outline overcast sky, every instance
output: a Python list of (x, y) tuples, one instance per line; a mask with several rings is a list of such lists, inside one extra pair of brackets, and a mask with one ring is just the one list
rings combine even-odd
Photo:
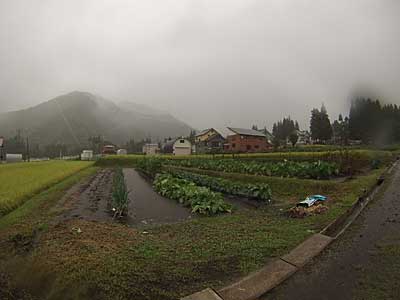
[(128, 100), (166, 110), (197, 128), (226, 125), (248, 127), (254, 123), (271, 126), (274, 121), (287, 115), (299, 120), (301, 125), (308, 125), (310, 110), (324, 102), (331, 117), (336, 118), (338, 113), (346, 111), (350, 93), (360, 87), (366, 87), (387, 101), (400, 103), (400, 1), (394, 0), (181, 0), (0, 0), (0, 111), (16, 109), (39, 103), (74, 90), (93, 92), (115, 101)]

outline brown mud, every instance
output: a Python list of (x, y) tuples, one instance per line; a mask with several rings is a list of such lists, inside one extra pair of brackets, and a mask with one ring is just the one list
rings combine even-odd
[(112, 186), (113, 174), (115, 173), (110, 169), (103, 169), (89, 179), (78, 184), (69, 190), (61, 202), (62, 204), (63, 211), (56, 221), (61, 221), (71, 219), (82, 219), (90, 221), (111, 222), (113, 221), (109, 204), (111, 200)]

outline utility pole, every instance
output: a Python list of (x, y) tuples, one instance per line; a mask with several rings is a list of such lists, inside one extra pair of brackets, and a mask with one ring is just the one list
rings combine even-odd
[(4, 149), (4, 138), (2, 137), (0, 137), (0, 163), (1, 163), (6, 160), (6, 155)]
[(26, 159), (29, 163), (30, 161), (30, 148), (29, 141), (29, 137), (27, 137), (26, 140), (26, 153), (27, 157)]

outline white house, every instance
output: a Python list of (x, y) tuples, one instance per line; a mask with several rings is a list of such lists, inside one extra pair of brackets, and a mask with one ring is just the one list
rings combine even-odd
[(159, 153), (160, 149), (158, 144), (145, 144), (143, 147), (143, 153), (147, 155), (154, 155)]
[(177, 139), (173, 145), (173, 154), (176, 155), (190, 155), (192, 151), (192, 145), (190, 141), (186, 139), (182, 138), (178, 139)]
[(83, 152), (81, 154), (81, 160), (85, 161), (89, 161), (93, 159), (94, 153), (93, 155), (93, 150), (83, 150)]
[(298, 138), (297, 144), (300, 145), (304, 145), (311, 144), (311, 134), (307, 131), (302, 131), (298, 130), (297, 132)]

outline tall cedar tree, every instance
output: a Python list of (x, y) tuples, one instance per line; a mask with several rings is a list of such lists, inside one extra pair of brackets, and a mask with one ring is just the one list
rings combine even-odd
[(273, 131), (272, 133), (274, 137), (275, 142), (278, 146), (282, 141), (285, 145), (291, 134), (296, 133), (297, 135), (297, 130), (299, 130), (299, 126), (297, 121), (293, 121), (290, 117), (284, 118), (284, 119), (273, 124)]
[(332, 128), (327, 111), (324, 105), (322, 105), (320, 110), (314, 108), (311, 112), (310, 128), (311, 134), (312, 139), (318, 143), (321, 143), (329, 141), (332, 137), (333, 132)]
[(337, 144), (346, 145), (348, 144), (349, 136), (349, 118), (347, 117), (343, 118), (343, 117), (340, 113), (337, 121), (336, 119), (332, 125), (333, 133), (333, 139), (336, 145)]
[(351, 139), (360, 140), (366, 144), (372, 143), (382, 145), (400, 142), (400, 108), (396, 105), (391, 104), (381, 105), (380, 101), (362, 98), (358, 98), (352, 101), (349, 117), (349, 135)]

